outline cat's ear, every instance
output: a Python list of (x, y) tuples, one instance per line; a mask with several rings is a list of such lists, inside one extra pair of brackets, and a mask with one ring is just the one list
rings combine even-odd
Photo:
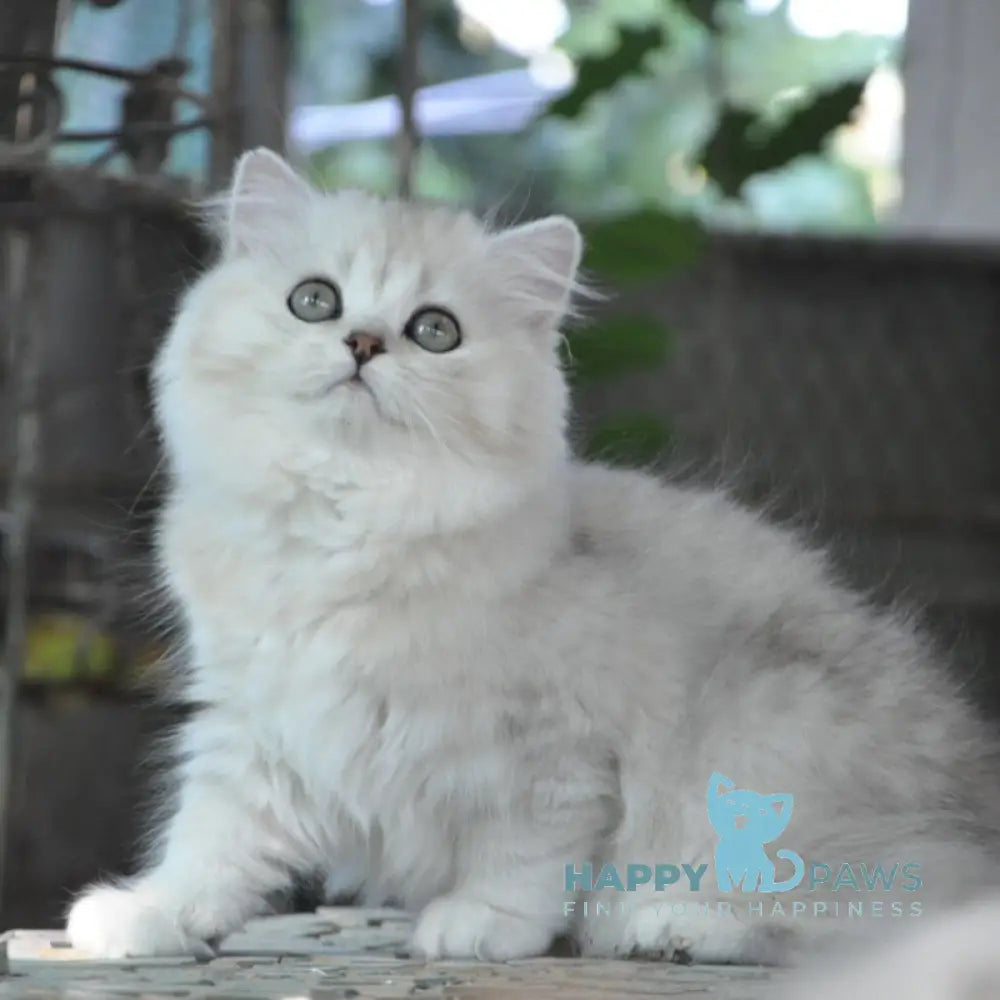
[(528, 326), (543, 332), (550, 331), (556, 327), (568, 309), (582, 252), (582, 239), (575, 223), (564, 216), (554, 216), (511, 228), (492, 237), (492, 259), (501, 280), (501, 286), (521, 311)]
[(224, 245), (228, 253), (239, 253), (251, 250), (255, 247), (272, 243), (276, 228), (285, 225), (297, 207), (304, 206), (310, 194), (311, 188), (282, 157), (270, 150), (262, 147), (243, 154), (237, 162), (231, 187), (225, 199)]
[(735, 785), (732, 780), (718, 772), (714, 772), (709, 780), (708, 787), (708, 795), (709, 799), (717, 797), (724, 792), (734, 789)]

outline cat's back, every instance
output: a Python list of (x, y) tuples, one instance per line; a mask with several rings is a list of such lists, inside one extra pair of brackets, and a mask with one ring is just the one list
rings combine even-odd
[(734, 502), (724, 491), (675, 485), (643, 472), (582, 463), (574, 467), (573, 490), (574, 535), (580, 550), (627, 576), (631, 587), (656, 593), (664, 614), (676, 613), (682, 620), (712, 629), (762, 623), (777, 613), (849, 611), (857, 604), (851, 594), (833, 583), (824, 554), (805, 545), (797, 536)]
[[(574, 470), (573, 516), (580, 560), (587, 560), (595, 576), (612, 580), (629, 601), (631, 641), (642, 643), (667, 635), (693, 675), (722, 672), (734, 683), (745, 680), (787, 687), (789, 675), (852, 704), (865, 697), (905, 702), (908, 691), (921, 703), (928, 697), (950, 705), (944, 716), (964, 718), (962, 710), (952, 711), (955, 688), (937, 661), (935, 650), (907, 619), (894, 612), (877, 608), (838, 581), (824, 552), (805, 543), (798, 535), (733, 502), (724, 492), (675, 486), (643, 473), (582, 464)], [(588, 576), (581, 563), (573, 575)], [(675, 669), (659, 658), (660, 670)]]
[[(614, 579), (625, 598), (618, 602), (617, 647), (603, 665), (591, 663), (595, 705), (608, 690), (608, 677), (631, 674), (634, 691), (637, 669), (642, 696), (630, 717), (633, 728), (647, 715), (669, 733), (677, 725), (717, 756), (729, 740), (736, 754), (748, 720), (753, 720), (757, 749), (770, 744), (774, 758), (758, 757), (757, 764), (797, 757), (827, 771), (827, 779), (853, 789), (858, 774), (878, 759), (887, 803), (892, 796), (950, 795), (953, 801), (973, 802), (994, 759), (995, 747), (932, 644), (905, 616), (878, 608), (838, 582), (822, 552), (806, 545), (798, 536), (735, 504), (722, 492), (676, 487), (641, 473), (580, 464), (574, 471), (574, 530), (579, 540), (575, 578), (586, 578), (585, 559), (599, 578)], [(835, 744), (851, 748), (831, 771), (825, 748)], [(582, 659), (601, 642), (592, 635), (580, 645)], [(576, 613), (578, 622), (601, 622), (600, 615)], [(969, 815), (978, 815), (981, 806), (969, 805)]]

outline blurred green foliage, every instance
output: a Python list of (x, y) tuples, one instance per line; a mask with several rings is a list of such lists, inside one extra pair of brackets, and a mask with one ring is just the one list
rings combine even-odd
[(646, 413), (621, 413), (604, 422), (590, 434), (584, 450), (587, 457), (605, 462), (633, 467), (652, 466), (667, 453), (671, 443), (671, 431), (666, 423), (653, 415)]
[(819, 93), (803, 106), (794, 110), (782, 121), (776, 124), (757, 114), (729, 106), (723, 111), (713, 134), (700, 152), (699, 161), (709, 176), (727, 196), (738, 196), (746, 181), (754, 175), (777, 169), (806, 154), (819, 152), (828, 136), (847, 121), (861, 99), (865, 81), (850, 81), (830, 90)]
[(48, 684), (82, 681), (108, 681), (121, 666), (114, 638), (110, 633), (96, 628), (85, 617), (64, 612), (59, 614), (52, 613), (33, 617), (28, 626), (23, 676), (26, 681)]
[[(780, 169), (803, 157), (822, 155), (829, 134), (847, 121), (861, 98), (867, 74), (804, 95), (793, 106), (787, 101), (777, 114), (773, 107), (757, 108), (726, 87), (726, 47), (747, 21), (732, 6), (716, 0), (660, 0), (660, 20), (643, 26), (620, 24), (612, 47), (578, 60), (575, 87), (549, 107), (549, 115), (575, 119), (603, 98), (647, 79), (659, 53), (661, 65), (669, 65), (686, 38), (698, 38), (702, 55), (702, 75), (715, 85), (712, 127), (687, 156), (723, 198), (740, 199), (750, 178)], [(664, 279), (670, 272), (697, 262), (704, 245), (704, 231), (689, 207), (671, 209), (668, 205), (645, 207), (586, 224), (587, 265), (591, 273), (615, 285)], [(671, 332), (647, 316), (619, 317), (572, 336), (567, 347), (568, 370), (576, 384), (661, 368), (669, 354)], [(663, 456), (673, 439), (668, 425), (651, 413), (620, 413), (598, 426), (587, 441), (586, 454), (610, 461), (646, 465)], [(719, 16), (725, 6), (728, 17)]]
[(566, 366), (573, 379), (579, 383), (617, 376), (636, 371), (647, 371), (662, 364), (669, 356), (670, 332), (660, 324), (642, 316), (617, 316), (574, 333), (566, 348)]
[(715, 15), (716, 9), (719, 5), (719, 0), (675, 0), (675, 5), (690, 17), (699, 22), (704, 26), (710, 29), (715, 27)]
[(704, 241), (704, 229), (693, 217), (652, 208), (646, 208), (619, 216), (589, 221), (584, 226), (587, 249), (587, 266), (618, 284), (638, 282), (663, 276), (666, 272), (695, 262), (700, 255)]
[[(653, 208), (592, 222), (583, 226), (588, 274), (620, 286), (663, 278), (672, 271), (692, 265), (700, 255), (704, 240), (703, 230), (695, 220)], [(565, 368), (574, 387), (599, 380), (619, 378), (630, 373), (659, 370), (669, 357), (672, 340), (671, 331), (658, 321), (643, 315), (616, 315), (572, 333), (565, 344)], [(592, 431), (583, 449), (586, 456), (608, 462), (638, 466), (650, 465), (664, 455), (671, 440), (671, 430), (663, 420), (650, 413), (618, 414)]]
[(647, 54), (661, 48), (666, 40), (661, 25), (638, 27), (623, 25), (618, 28), (618, 43), (606, 54), (584, 56), (577, 64), (577, 78), (573, 87), (563, 96), (552, 103), (548, 113), (569, 118), (576, 117), (590, 98), (609, 89), (628, 77), (642, 74), (644, 70), (644, 60)]
[[(896, 39), (856, 34), (817, 39), (796, 34), (783, 3), (767, 14), (754, 13), (738, 0), (567, 0), (571, 24), (557, 46), (578, 69), (575, 86), (532, 126), (519, 133), (428, 137), (422, 144), (415, 187), (423, 196), (531, 217), (557, 210), (582, 218), (631, 213), (651, 206), (733, 226), (778, 225), (795, 228), (868, 228), (877, 223), (864, 172), (842, 161), (826, 142), (809, 143), (780, 165), (753, 173), (734, 195), (731, 171), (713, 171), (700, 161), (701, 150), (716, 150), (732, 130), (733, 114), (745, 113), (772, 129), (781, 125), (791, 110), (807, 107), (813, 95), (865, 79), (875, 67), (894, 58)], [(359, 0), (300, 0), (294, 5), (296, 46), (295, 97), (300, 104), (345, 104), (391, 93), (397, 85), (393, 56), (398, 40), (398, 4), (372, 5)], [(458, 12), (452, 0), (427, 0), (421, 62), (424, 82), (433, 83), (521, 66), (547, 74), (546, 59), (528, 60), (502, 48)], [(316, 175), (331, 185), (360, 185), (391, 192), (395, 183), (395, 146), (391, 139), (346, 141), (312, 158)]]

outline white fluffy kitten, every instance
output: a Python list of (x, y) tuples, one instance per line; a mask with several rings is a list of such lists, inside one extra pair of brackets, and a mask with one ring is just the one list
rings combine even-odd
[[(783, 957), (781, 923), (679, 914), (663, 902), (715, 901), (710, 870), (696, 895), (685, 887), (626, 894), (633, 911), (594, 919), (566, 913), (565, 865), (712, 863), (715, 836), (706, 813), (705, 788), (714, 771), (746, 788), (794, 793), (797, 805), (785, 840), (808, 860), (922, 864), (924, 908), (990, 878), (987, 743), (974, 719), (907, 623), (873, 610), (830, 580), (823, 558), (718, 493), (670, 487), (645, 474), (573, 462), (564, 439), (568, 396), (555, 349), (582, 247), (574, 224), (557, 217), (493, 234), (468, 215), (349, 192), (315, 193), (277, 157), (261, 149), (241, 159), (228, 202), (221, 259), (188, 293), (156, 365), (157, 410), (174, 477), (158, 540), (164, 580), (183, 612), (190, 652), (184, 687), (195, 711), (178, 736), (177, 799), (146, 870), (126, 882), (89, 888), (73, 905), (68, 930), (74, 945), (108, 957), (188, 950), (237, 927), (297, 872), (323, 870), (346, 885), (356, 872), (367, 901), (394, 898), (420, 913), (412, 947), (426, 956), (509, 958), (541, 953), (557, 933), (572, 932), (590, 954), (633, 952), (713, 961), (757, 961)], [(788, 923), (804, 930), (838, 923), (819, 918)], [(815, 899), (819, 891), (785, 893), (780, 900)]]

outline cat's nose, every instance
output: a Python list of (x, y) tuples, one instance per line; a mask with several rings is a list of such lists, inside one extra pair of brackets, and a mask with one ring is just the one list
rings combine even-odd
[(386, 348), (382, 336), (362, 331), (353, 331), (345, 338), (344, 342), (351, 351), (354, 358), (359, 366), (364, 364), (379, 354), (385, 353)]

